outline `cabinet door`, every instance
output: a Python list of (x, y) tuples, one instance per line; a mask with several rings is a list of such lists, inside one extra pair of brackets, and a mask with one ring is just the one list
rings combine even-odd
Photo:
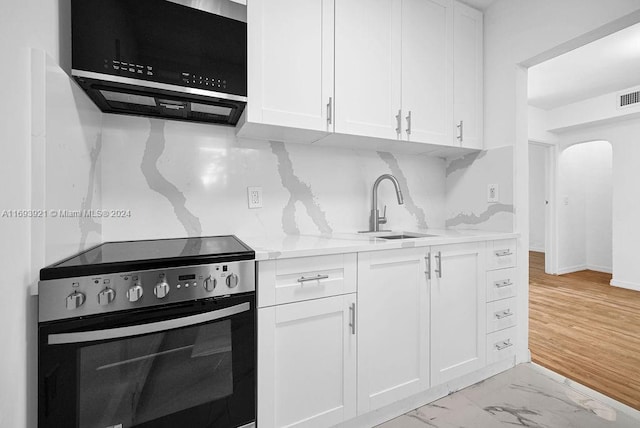
[(453, 7), (452, 0), (402, 0), (402, 86), (403, 134), (405, 138), (411, 141), (436, 144), (451, 145), (453, 137), (452, 123), (453, 71), (452, 53), (453, 49)]
[(328, 105), (333, 95), (334, 0), (251, 0), (248, 4), (248, 100), (247, 113), (249, 122), (323, 131), (332, 131), (333, 125), (328, 122)]
[(482, 247), (483, 242), (432, 247), (431, 254), (432, 263), (431, 284), (431, 369), (432, 385), (437, 385), (479, 369), (485, 365), (486, 327), (486, 307), (485, 292), (486, 288), (483, 280), (484, 262)]
[(483, 149), (483, 17), (482, 12), (456, 2), (454, 9), (454, 115), (456, 142), (463, 147), (470, 148)]
[(258, 309), (258, 423), (261, 428), (282, 427), (325, 427), (334, 425), (356, 416), (356, 374), (355, 293), (332, 297)]
[(355, 135), (393, 139), (398, 138), (396, 117), (401, 106), (400, 65), (401, 46), (400, 35), (400, 0), (336, 0), (335, 43), (335, 132)]
[(358, 259), (358, 414), (362, 414), (425, 390), (429, 387), (429, 357), (428, 353), (429, 333), (428, 325), (429, 320), (428, 284), (425, 271), (427, 248), (414, 248), (360, 253)]

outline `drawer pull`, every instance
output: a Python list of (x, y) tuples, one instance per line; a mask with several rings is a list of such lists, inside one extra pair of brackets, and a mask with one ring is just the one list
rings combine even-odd
[(500, 312), (496, 312), (494, 316), (498, 319), (503, 319), (514, 315), (509, 308), (506, 310)]
[(328, 279), (329, 277), (329, 275), (319, 275), (321, 274), (311, 277), (300, 277), (296, 282), (303, 283), (311, 281), (318, 281), (324, 279)]
[(510, 249), (504, 249), (506, 250), (501, 250), (495, 251), (495, 256), (500, 257), (509, 256), (513, 254)]
[(498, 281), (494, 282), (495, 287), (497, 288), (501, 288), (513, 285), (512, 281), (508, 279), (506, 280)]
[(499, 351), (503, 350), (512, 346), (513, 346), (513, 343), (511, 342), (511, 338), (506, 340), (495, 344), (495, 349)]

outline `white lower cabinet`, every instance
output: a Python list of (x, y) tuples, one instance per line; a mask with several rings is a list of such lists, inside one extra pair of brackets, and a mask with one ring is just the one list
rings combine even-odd
[(347, 294), (263, 308), (258, 309), (258, 423), (261, 428), (284, 427), (329, 427), (356, 416), (356, 353), (357, 337), (355, 328), (356, 294)]
[(429, 388), (429, 301), (428, 284), (426, 276), (426, 259), (428, 247), (358, 253), (358, 414), (363, 414), (417, 393)]
[(389, 405), (484, 368), (488, 364), (501, 363), (514, 357), (517, 342), (515, 240), (492, 241), (409, 248), (265, 261), (258, 264), (259, 291), (258, 328), (258, 421), (260, 428), (291, 427), (330, 427)]
[(431, 379), (434, 386), (482, 368), (486, 361), (486, 297), (484, 251), (484, 243), (468, 243), (431, 247)]

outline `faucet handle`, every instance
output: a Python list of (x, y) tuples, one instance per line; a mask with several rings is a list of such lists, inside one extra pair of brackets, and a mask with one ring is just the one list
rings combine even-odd
[(381, 224), (385, 224), (387, 223), (386, 212), (387, 207), (388, 206), (384, 205), (383, 210), (383, 214), (378, 219), (378, 223)]

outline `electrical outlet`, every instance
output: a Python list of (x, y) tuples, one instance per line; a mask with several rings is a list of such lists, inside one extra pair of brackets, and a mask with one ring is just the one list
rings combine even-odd
[(262, 208), (263, 201), (262, 192), (262, 187), (247, 187), (248, 207), (251, 209), (258, 208)]
[(498, 184), (489, 184), (487, 188), (487, 201), (490, 203), (495, 203), (499, 202), (499, 188)]

